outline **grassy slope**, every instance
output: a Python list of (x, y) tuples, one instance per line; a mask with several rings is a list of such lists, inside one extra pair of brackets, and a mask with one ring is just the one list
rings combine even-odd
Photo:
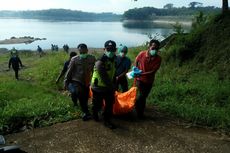
[(196, 123), (207, 125), (218, 128), (230, 129), (230, 72), (230, 40), (229, 42), (230, 34), (230, 14), (223, 16), (219, 16), (208, 23), (194, 30), (188, 35), (183, 36), (183, 35), (176, 37), (165, 50), (162, 54), (163, 60), (164, 61), (160, 70), (157, 75), (155, 86), (150, 96), (149, 101), (157, 104), (162, 109), (193, 122)]
[[(158, 105), (160, 109), (183, 118), (192, 122), (228, 130), (230, 129), (230, 100), (229, 61), (229, 50), (230, 46), (229, 41), (229, 30), (230, 32), (229, 16), (220, 16), (207, 25), (193, 31), (188, 36), (177, 36), (171, 43), (162, 53), (163, 61), (161, 68), (157, 73), (155, 85), (147, 101), (150, 104)], [(0, 55), (0, 123), (0, 133), (5, 132), (11, 132), (16, 129), (20, 128), (25, 125), (34, 126), (42, 126), (73, 119), (79, 117), (80, 113), (79, 109), (73, 108), (70, 98), (62, 92), (59, 92), (62, 86), (61, 80), (57, 86), (54, 82), (63, 65), (63, 62), (69, 57), (64, 53), (49, 53), (45, 56), (41, 58), (33, 53), (25, 52), (19, 54), (26, 68), (19, 72), (21, 80), (15, 82), (12, 71), (6, 71), (9, 53)], [(129, 55), (133, 61), (139, 51), (147, 47), (129, 48)]]
[(9, 53), (1, 55), (0, 61), (1, 65), (0, 102), (0, 131), (11, 132), (14, 130), (18, 129), (25, 125), (32, 126), (41, 126), (54, 123), (68, 120), (79, 117), (80, 111), (72, 107), (72, 104), (70, 98), (64, 94), (60, 94), (57, 90), (61, 88), (62, 84), (56, 85), (55, 80), (59, 72), (62, 68), (63, 63), (65, 59), (68, 59), (68, 55), (64, 53), (50, 53), (45, 56), (41, 58), (37, 55), (31, 52), (20, 53), (21, 60), (26, 67), (19, 71), (20, 81), (15, 81), (13, 71), (5, 71), (7, 68), (7, 62), (9, 57)]

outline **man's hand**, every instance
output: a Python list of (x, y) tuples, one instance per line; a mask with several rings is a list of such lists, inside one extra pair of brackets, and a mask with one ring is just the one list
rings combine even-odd
[(116, 82), (119, 81), (119, 76), (116, 77)]

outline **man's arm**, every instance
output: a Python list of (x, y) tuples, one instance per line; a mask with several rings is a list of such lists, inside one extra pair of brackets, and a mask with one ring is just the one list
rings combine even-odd
[(65, 72), (64, 73), (63, 69), (56, 80), (56, 83), (58, 83), (61, 77), (64, 76)]
[(22, 63), (19, 57), (18, 56), (18, 61), (21, 67), (23, 67)]
[(68, 84), (69, 84), (72, 79), (72, 74), (74, 67), (74, 60), (71, 60), (68, 66), (68, 69), (65, 76), (64, 83), (64, 89), (67, 89)]
[(61, 72), (56, 80), (56, 83), (58, 83), (61, 77), (63, 77), (66, 72), (67, 72), (68, 68), (67, 62), (66, 61)]

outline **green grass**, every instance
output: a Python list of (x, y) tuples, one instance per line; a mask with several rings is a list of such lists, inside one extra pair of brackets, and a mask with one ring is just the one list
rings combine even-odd
[[(163, 60), (161, 67), (157, 73), (154, 86), (146, 102), (150, 105), (156, 105), (162, 110), (196, 124), (206, 125), (214, 128), (223, 129), (230, 131), (230, 71), (229, 66), (230, 58), (229, 50), (230, 46), (229, 41), (229, 35), (226, 31), (230, 31), (230, 20), (228, 16), (213, 18), (210, 22), (192, 30), (190, 34), (177, 36), (167, 47), (162, 49), (161, 55)], [(55, 80), (62, 68), (64, 61), (68, 59), (68, 55), (63, 52), (48, 52), (45, 56), (41, 58), (36, 54), (32, 52), (21, 52), (20, 56), (25, 67), (19, 72), (20, 80), (15, 82), (13, 71), (6, 71), (10, 54), (1, 54), (0, 61), (0, 133), (11, 132), (23, 125), (30, 124), (35, 127), (48, 125), (73, 119), (80, 117), (80, 110), (73, 107), (70, 97), (66, 93), (62, 91), (63, 84), (61, 79), (58, 85), (55, 84)], [(148, 48), (144, 45), (139, 47), (129, 48), (128, 55), (134, 63), (135, 58), (139, 52)], [(102, 53), (93, 51), (97, 57)], [(131, 85), (133, 80), (128, 83)]]
[[(157, 105), (159, 109), (167, 112), (171, 114), (189, 121), (195, 124), (210, 126), (214, 128), (223, 129), (230, 132), (230, 71), (229, 67), (230, 57), (229, 50), (230, 46), (229, 39), (229, 33), (225, 32), (230, 30), (230, 15), (218, 16), (209, 20), (208, 22), (193, 29), (188, 35), (178, 35), (171, 41), (170, 41), (166, 47), (161, 49), (162, 63), (161, 67), (157, 73), (154, 85), (151, 92), (148, 97), (147, 103)], [(148, 48), (144, 46), (140, 48), (134, 48), (129, 56), (134, 59), (141, 49)], [(133, 84), (131, 80), (129, 84)]]
[(230, 46), (229, 42), (229, 34), (225, 32), (230, 30), (230, 24), (229, 20), (230, 16), (217, 16), (205, 24), (192, 30), (190, 34), (186, 35), (178, 35), (174, 40), (170, 42), (170, 45), (163, 49), (162, 55), (163, 61), (162, 65), (156, 77), (155, 85), (148, 99), (148, 103), (153, 103), (159, 106), (163, 110), (194, 123), (211, 126), (211, 127), (224, 129), (228, 131), (230, 130), (230, 72), (229, 66), (230, 58), (229, 50)]
[[(5, 71), (1, 72), (0, 97), (0, 132), (10, 132), (16, 128), (20, 128), (21, 125), (17, 124), (26, 124), (30, 123), (34, 126), (41, 126), (53, 124), (57, 122), (61, 122), (69, 120), (80, 117), (80, 110), (73, 108), (72, 104), (71, 99), (66, 93), (62, 92), (62, 93), (57, 90), (61, 88), (63, 84), (56, 85), (55, 80), (59, 72), (62, 68), (64, 61), (69, 57), (64, 53), (48, 53), (45, 57), (40, 58), (32, 53), (20, 53), (20, 57), (25, 67), (19, 72), (19, 76), (20, 80), (16, 81), (14, 78), (14, 73), (11, 71)], [(4, 54), (0, 61), (1, 65), (6, 60), (8, 60), (9, 56), (8, 54)], [(33, 123), (36, 122), (36, 125)]]
[(219, 81), (217, 76), (214, 72), (210, 73), (205, 73), (201, 72), (189, 74), (181, 70), (185, 70), (188, 68), (181, 68), (179, 69), (175, 68), (171, 75), (164, 73), (160, 71), (156, 79), (155, 85), (148, 99), (149, 103), (153, 103), (157, 105), (162, 109), (187, 120), (204, 125), (208, 125), (213, 127), (229, 129), (230, 127), (230, 95), (230, 84), (229, 80)]
[[(191, 122), (195, 124), (204, 125), (210, 126), (214, 128), (224, 129), (229, 131), (230, 127), (230, 82), (227, 76), (223, 80), (219, 78), (219, 71), (218, 73), (219, 68), (213, 67), (213, 69), (207, 69), (206, 66), (198, 65), (194, 66), (194, 61), (186, 61), (186, 63), (181, 63), (180, 58), (175, 56), (174, 59), (166, 60), (169, 56), (168, 54), (172, 55), (171, 51), (163, 50), (162, 54), (163, 62), (160, 69), (157, 73), (154, 85), (147, 99), (147, 103), (150, 105), (157, 105), (160, 109), (178, 117), (182, 118)], [(131, 57), (136, 57), (140, 50), (143, 50), (144, 47), (133, 50)], [(175, 52), (181, 47), (175, 48)], [(132, 84), (133, 79), (128, 83)]]

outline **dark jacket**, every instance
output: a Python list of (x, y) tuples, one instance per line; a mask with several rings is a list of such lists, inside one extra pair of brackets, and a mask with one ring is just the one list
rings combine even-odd
[(11, 64), (13, 69), (17, 69), (18, 71), (19, 67), (19, 64), (22, 68), (22, 63), (19, 57), (18, 56), (14, 56), (10, 58), (8, 66), (9, 66), (10, 69), (11, 66)]

